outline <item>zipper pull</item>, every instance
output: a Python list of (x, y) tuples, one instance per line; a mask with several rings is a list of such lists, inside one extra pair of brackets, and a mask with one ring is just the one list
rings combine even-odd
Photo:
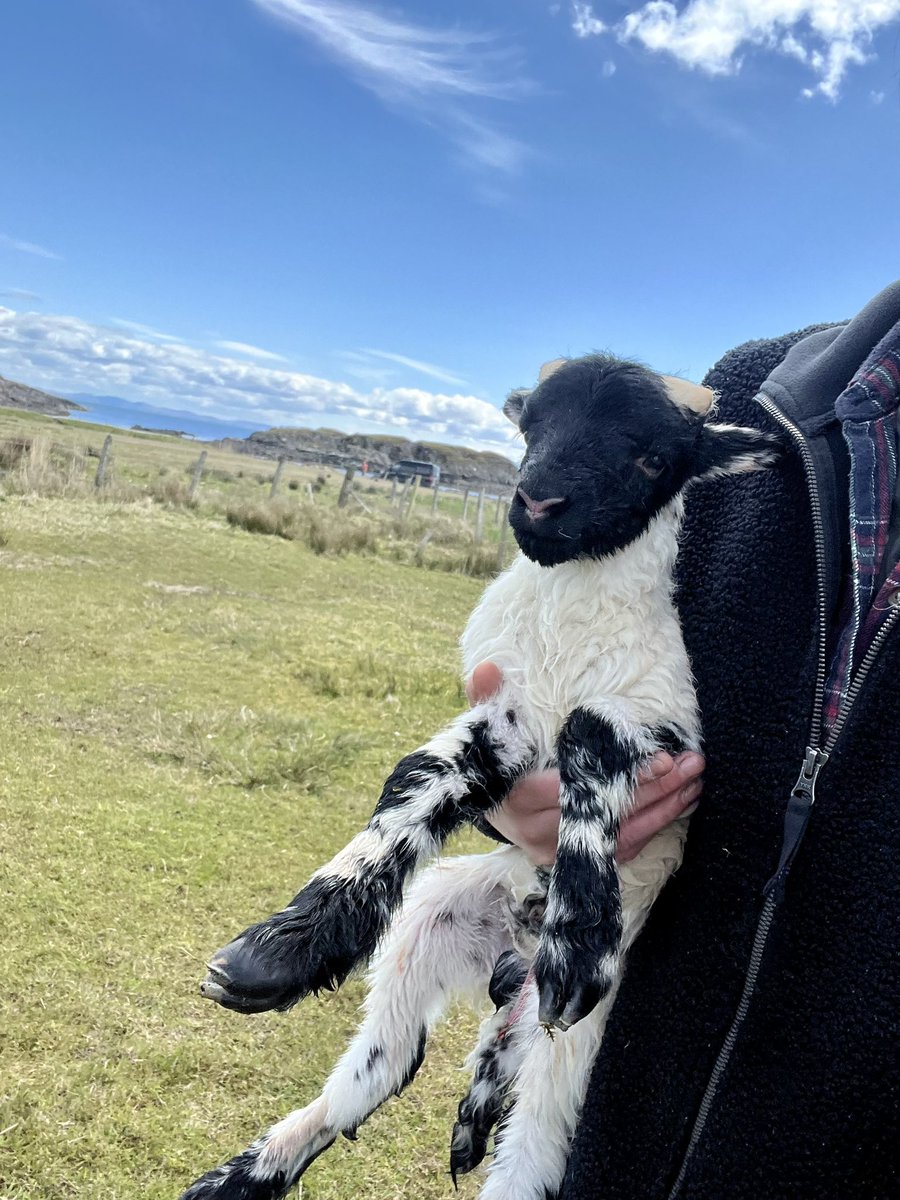
[(763, 892), (767, 896), (777, 889), (782, 890), (795, 855), (805, 833), (815, 798), (815, 788), (819, 773), (828, 760), (830, 754), (815, 747), (808, 747), (799, 776), (792, 790), (785, 815), (783, 838), (780, 859), (776, 871), (764, 887)]

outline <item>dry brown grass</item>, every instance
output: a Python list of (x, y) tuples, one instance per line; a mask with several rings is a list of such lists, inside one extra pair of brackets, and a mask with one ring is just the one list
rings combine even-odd
[(433, 513), (430, 496), (399, 493), (392, 504), (392, 489), (382, 481), (358, 480), (346, 508), (338, 509), (335, 502), (343, 476), (325, 470), (286, 463), (281, 478), (282, 495), (268, 496), (274, 472), (253, 467), (254, 459), (211, 447), (200, 488), (192, 495), (191, 483), (199, 448), (178, 439), (116, 431), (103, 487), (94, 486), (104, 430), (71, 422), (51, 421), (20, 414), (21, 429), (18, 433), (11, 414), (0, 411), (0, 465), (0, 494), (88, 501), (92, 506), (151, 505), (173, 510), (194, 510), (198, 516), (253, 533), (297, 541), (323, 556), (378, 555), (418, 568), (489, 578), (511, 558), (512, 544), (501, 550), (494, 502), (487, 503), (481, 539), (477, 541), (471, 518), (462, 520), (461, 497), (442, 493), (438, 510)]

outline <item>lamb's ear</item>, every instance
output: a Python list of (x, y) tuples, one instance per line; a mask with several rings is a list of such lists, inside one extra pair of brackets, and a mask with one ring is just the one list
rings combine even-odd
[(696, 414), (705, 415), (710, 412), (715, 401), (715, 394), (711, 389), (677, 377), (661, 376), (670, 398), (680, 407)]
[(694, 454), (693, 479), (708, 479), (726, 475), (750, 472), (770, 466), (777, 460), (780, 454), (779, 440), (771, 435), (750, 428), (723, 424), (708, 423), (703, 425)]
[(527, 399), (531, 393), (531, 389), (514, 389), (507, 397), (502, 410), (505, 416), (515, 425), (519, 427), (521, 416)]

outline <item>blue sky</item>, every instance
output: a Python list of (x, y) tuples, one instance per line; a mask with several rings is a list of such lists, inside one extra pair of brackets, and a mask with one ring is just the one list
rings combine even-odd
[(359, 0), (30, 0), (4, 6), (0, 122), (4, 152), (0, 196), (0, 374), (54, 390), (108, 394), (253, 421), (395, 432), (496, 448), (509, 445), (498, 407), (508, 388), (533, 381), (541, 360), (601, 348), (641, 358), (662, 371), (699, 378), (718, 355), (737, 342), (851, 314), (896, 275), (900, 227), (900, 0), (599, 0), (595, 4), (533, 0)]

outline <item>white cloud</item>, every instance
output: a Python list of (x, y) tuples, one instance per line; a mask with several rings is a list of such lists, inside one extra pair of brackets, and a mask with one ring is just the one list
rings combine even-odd
[(886, 93), (883, 91), (872, 90), (870, 93), (870, 100), (875, 105), (879, 105), (883, 103), (886, 97)]
[(608, 26), (594, 15), (592, 5), (588, 3), (583, 3), (574, 0), (572, 7), (572, 27), (578, 38), (585, 38), (605, 32)]
[(250, 344), (237, 341), (221, 340), (215, 343), (217, 348), (264, 361), (283, 362), (289, 361), (284, 356), (255, 346)]
[(348, 69), (356, 79), (386, 102), (442, 129), (472, 162), (505, 172), (517, 171), (525, 154), (524, 145), (471, 113), (471, 104), (520, 97), (532, 88), (519, 74), (514, 54), (500, 47), (491, 35), (467, 31), (458, 26), (436, 27), (421, 25), (375, 10), (353, 0), (252, 0), (253, 4), (296, 33), (312, 41)]
[[(743, 67), (742, 52), (757, 47), (794, 58), (810, 68), (817, 78), (816, 85), (802, 90), (809, 97), (819, 94), (835, 102), (849, 68), (869, 60), (871, 44), (876, 31), (900, 18), (900, 0), (689, 0), (679, 6), (669, 0), (651, 0), (628, 14), (611, 30), (621, 42), (636, 41), (650, 51), (668, 53), (684, 65), (714, 75), (734, 75)], [(573, 29), (579, 37), (585, 37), (585, 20), (590, 18), (590, 6), (572, 3)]]
[(363, 392), (346, 383), (264, 365), (176, 343), (158, 343), (124, 331), (98, 326), (71, 316), (22, 313), (0, 306), (0, 374), (62, 393), (116, 394), (164, 407), (193, 409), (220, 417), (256, 422), (261, 426), (325, 424), (350, 431), (363, 429), (400, 430), (409, 437), (452, 442), (517, 456), (511, 428), (497, 407), (473, 395), (377, 386)]
[(4, 248), (51, 260), (61, 260), (60, 255), (39, 244), (14, 238), (5, 234), (0, 234), (0, 249)]
[(601, 67), (601, 73), (603, 78), (611, 78), (616, 72), (617, 68), (615, 62), (611, 60), (605, 60)]

